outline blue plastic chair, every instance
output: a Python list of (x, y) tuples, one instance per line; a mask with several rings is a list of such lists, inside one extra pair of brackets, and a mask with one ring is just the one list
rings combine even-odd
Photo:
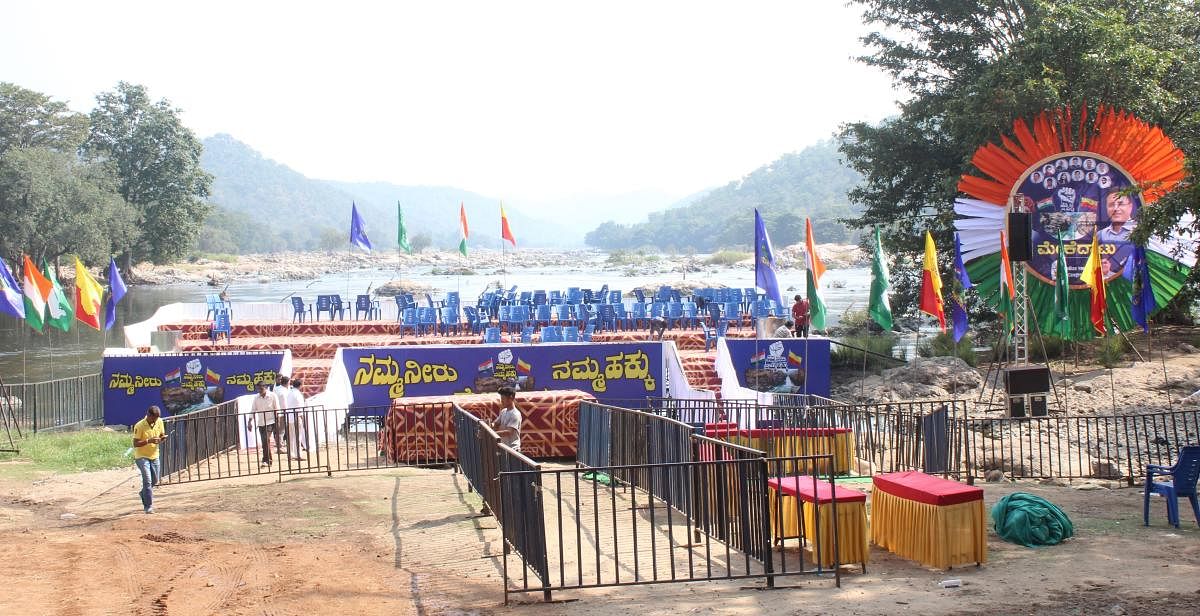
[(557, 290), (550, 290), (548, 296), (549, 304), (553, 306), (562, 304), (564, 301), (564, 299), (561, 291)]
[(617, 329), (617, 317), (615, 307), (611, 304), (599, 304), (598, 315), (598, 324), (601, 329), (613, 331)]
[(539, 306), (548, 304), (548, 298), (546, 290), (534, 290), (532, 297), (533, 304)]
[(450, 306), (444, 306), (440, 311), (441, 321), (438, 328), (441, 335), (448, 335), (452, 328), (456, 336), (460, 329), (460, 320), (458, 310)]
[(360, 314), (365, 313), (368, 319), (376, 319), (381, 318), (381, 309), (380, 302), (376, 300), (372, 300), (369, 295), (357, 295), (355, 305), (354, 319), (358, 320)]
[(563, 342), (562, 330), (562, 326), (547, 326), (542, 329), (541, 334), (541, 340), (543, 343), (558, 342)]
[[(1200, 525), (1200, 504), (1197, 497), (1197, 482), (1200, 478), (1200, 446), (1185, 446), (1180, 449), (1179, 457), (1174, 466), (1147, 465), (1144, 493), (1144, 524), (1149, 526), (1150, 494), (1159, 494), (1167, 498), (1168, 520), (1176, 529), (1180, 527), (1178, 498), (1187, 498), (1190, 502), (1197, 525)], [(1171, 481), (1155, 481), (1154, 476), (1171, 476)]]
[(532, 344), (533, 339), (534, 327), (532, 326), (527, 326), (522, 329), (521, 334), (521, 342), (524, 344)]
[(562, 340), (566, 342), (579, 342), (579, 328), (575, 326), (564, 326), (562, 329)]
[(210, 332), (210, 340), (215, 344), (221, 335), (225, 336), (227, 344), (231, 342), (231, 325), (229, 313), (226, 309), (219, 309), (216, 313)]
[(293, 296), (291, 299), (294, 311), (293, 322), (304, 322), (306, 315), (312, 317), (312, 308), (311, 304), (306, 304), (302, 298), (298, 296)]
[(718, 338), (725, 337), (728, 327), (728, 321), (723, 320), (718, 322), (715, 327), (710, 327), (701, 321), (700, 326), (704, 334), (705, 352), (714, 348)]
[(668, 328), (682, 327), (685, 321), (682, 303), (672, 302), (667, 305), (665, 317), (666, 317)]
[(643, 304), (647, 301), (643, 290), (639, 288), (634, 288), (633, 292), (637, 302)]
[(647, 306), (645, 302), (640, 301), (633, 304), (628, 318), (632, 325), (632, 329), (640, 329), (643, 322), (649, 322), (649, 316), (647, 313)]
[(446, 295), (446, 299), (444, 301), (444, 306), (448, 307), (452, 307), (456, 309), (460, 307), (460, 293), (457, 291), (448, 291)]
[(499, 344), (501, 341), (501, 335), (500, 328), (496, 327), (489, 327), (485, 329), (483, 341), (486, 344)]
[(537, 304), (534, 317), (534, 321), (537, 326), (542, 327), (549, 325), (552, 319), (551, 307), (547, 304), (543, 303), (541, 304)]
[(331, 295), (318, 295), (315, 305), (314, 314), (315, 320), (319, 321), (320, 314), (323, 312), (329, 313), (330, 320), (332, 320), (334, 310)]
[(573, 309), (573, 304), (563, 303), (555, 306), (555, 311), (556, 323), (561, 326), (567, 323), (573, 322), (574, 318)]
[(420, 335), (420, 327), (417, 308), (410, 307), (402, 310), (400, 314), (400, 334), (402, 337), (406, 329), (411, 330), (414, 335)]
[(394, 298), (397, 308), (397, 321), (400, 322), (404, 311), (407, 306), (404, 299), (403, 295), (396, 295)]
[(593, 334), (595, 330), (595, 324), (589, 323), (580, 334), (580, 340), (587, 342), (591, 342)]

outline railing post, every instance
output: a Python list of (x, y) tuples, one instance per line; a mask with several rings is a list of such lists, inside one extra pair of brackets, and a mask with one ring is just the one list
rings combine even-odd
[(771, 539), (772, 529), (770, 522), (770, 512), (765, 492), (767, 488), (769, 476), (768, 464), (766, 458), (758, 457), (758, 463), (760, 484), (763, 490), (763, 494), (756, 494), (755, 499), (760, 498), (761, 524), (763, 529), (762, 538), (763, 564), (767, 588), (775, 587), (773, 560), (774, 552)]

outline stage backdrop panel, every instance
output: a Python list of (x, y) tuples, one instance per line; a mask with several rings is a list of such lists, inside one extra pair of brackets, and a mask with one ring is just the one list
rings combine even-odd
[(176, 415), (203, 408), (254, 392), (259, 382), (274, 384), (284, 364), (285, 352), (263, 353), (197, 353), (109, 356), (103, 359), (104, 393), (104, 419), (106, 424), (132, 425), (145, 416), (146, 409), (153, 404), (162, 408), (164, 416)]
[(506, 384), (519, 391), (578, 390), (591, 394), (599, 401), (662, 396), (663, 352), (660, 342), (592, 343), (575, 344), (403, 346), (380, 348), (343, 348), (339, 350), (355, 409), (376, 407), (382, 415), (396, 398), (494, 392)]
[(778, 393), (803, 393), (829, 397), (831, 388), (830, 363), (830, 342), (828, 338), (813, 338), (725, 340), (730, 358), (742, 386), (756, 391)]

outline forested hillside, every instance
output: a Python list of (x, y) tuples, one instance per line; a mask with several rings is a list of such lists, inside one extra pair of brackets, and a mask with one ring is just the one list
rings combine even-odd
[[(407, 232), (416, 247), (428, 245), (449, 249), (458, 247), (458, 203), (466, 204), (473, 247), (499, 248), (499, 200), (452, 187), (402, 186), (386, 183), (347, 183), (312, 179), (267, 158), (230, 136), (222, 134), (205, 139), (201, 164), (214, 178), (210, 199), (215, 208), (205, 223), (198, 248), (202, 251), (228, 253), (263, 252), (282, 250), (339, 249), (347, 246), (351, 202), (356, 203), (367, 226), (367, 234), (378, 249), (396, 249), (397, 201), (403, 206)], [(509, 203), (505, 207), (519, 246), (560, 246), (564, 235), (562, 225), (531, 218)]]
[(788, 154), (740, 179), (716, 189), (685, 205), (649, 214), (647, 222), (629, 225), (606, 222), (586, 235), (586, 242), (591, 246), (607, 249), (630, 248), (652, 248), (661, 250), (710, 252), (722, 248), (747, 247), (753, 244), (753, 209), (757, 207), (764, 216), (772, 241), (779, 246), (802, 242), (805, 216), (812, 218), (817, 242), (842, 242), (852, 240), (851, 232), (836, 220), (855, 214), (846, 195), (857, 183), (860, 177), (858, 173), (840, 163), (835, 142), (825, 141), (798, 152)]

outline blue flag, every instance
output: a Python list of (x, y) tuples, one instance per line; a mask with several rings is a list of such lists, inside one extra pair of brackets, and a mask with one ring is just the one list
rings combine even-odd
[(127, 292), (127, 288), (120, 275), (114, 259), (110, 259), (109, 277), (110, 287), (110, 296), (106, 305), (105, 316), (105, 329), (106, 331), (112, 328), (116, 320), (116, 307), (119, 302)]
[(356, 206), (352, 201), (352, 212), (350, 226), (350, 243), (366, 251), (370, 252), (373, 247), (365, 232), (365, 227), (361, 217), (357, 211)]
[(1145, 247), (1135, 247), (1132, 257), (1127, 264), (1126, 273), (1135, 275), (1135, 291), (1132, 295), (1131, 311), (1133, 318), (1146, 332), (1150, 332), (1148, 318), (1158, 307), (1153, 292), (1153, 288), (1146, 258)]
[(968, 314), (962, 299), (958, 292), (954, 290), (949, 297), (949, 304), (952, 326), (953, 338), (956, 344), (963, 338), (969, 329)]
[(763, 221), (757, 209), (755, 209), (755, 285), (764, 291), (769, 299), (774, 299), (779, 305), (783, 305), (782, 298), (778, 286), (775, 270), (775, 262), (769, 238)]
[(25, 319), (24, 301), (21, 288), (17, 283), (6, 263), (0, 258), (0, 311), (20, 319)]
[(965, 291), (972, 288), (973, 284), (969, 276), (963, 261), (959, 234), (955, 232), (955, 248), (953, 265), (956, 277), (962, 285), (962, 290)]

